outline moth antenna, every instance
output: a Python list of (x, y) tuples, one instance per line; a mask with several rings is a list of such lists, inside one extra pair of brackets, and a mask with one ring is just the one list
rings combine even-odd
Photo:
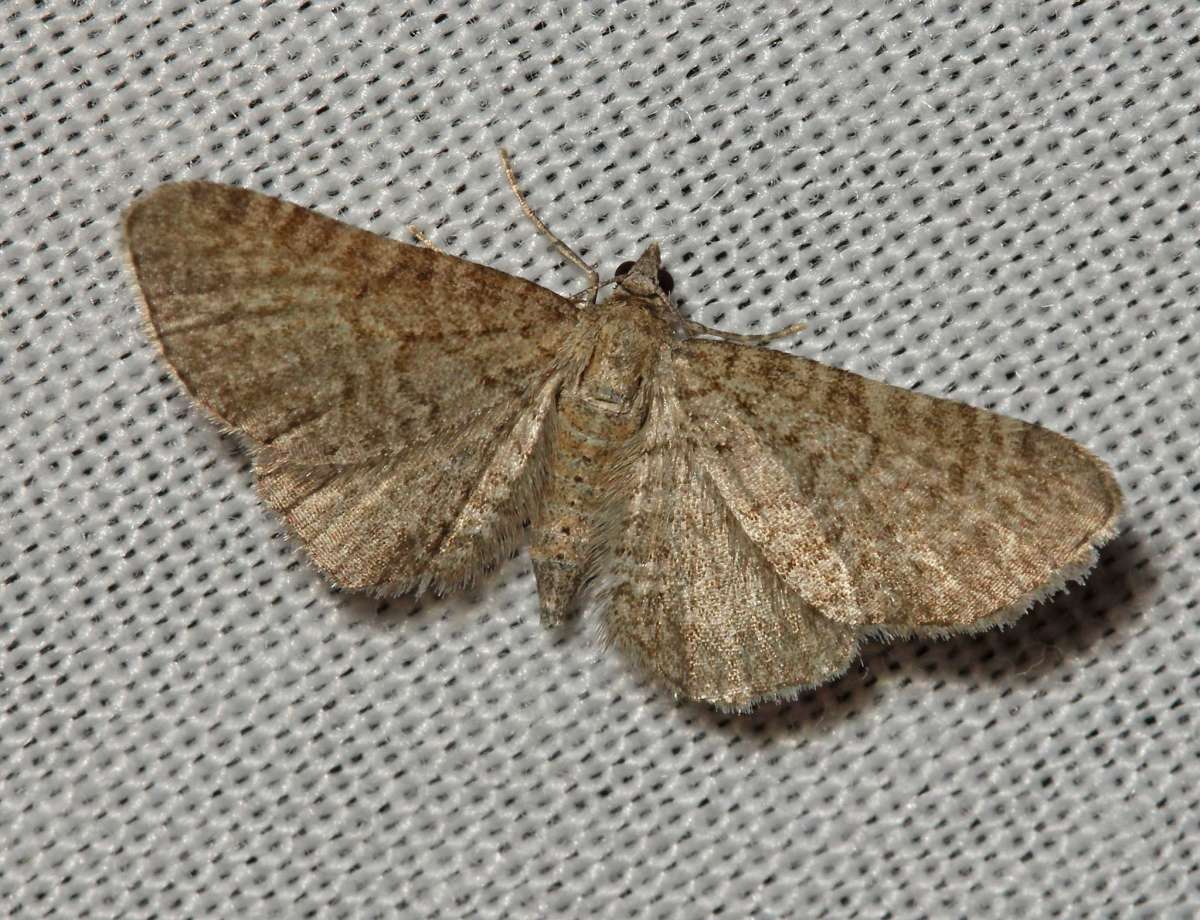
[(520, 190), (507, 151), (503, 148), (499, 148), (499, 156), (506, 179), (525, 217), (534, 225), (536, 229), (552, 243), (562, 256), (587, 274), (589, 280), (588, 295), (588, 302), (594, 305), (601, 286), (597, 270), (586, 262), (546, 226), (533, 210)]
[(724, 340), (752, 346), (762, 346), (797, 333), (807, 328), (807, 323), (796, 323), (770, 333), (762, 334), (741, 334), (719, 330), (691, 320), (685, 320), (684, 324), (685, 330), (695, 336), (709, 336)]

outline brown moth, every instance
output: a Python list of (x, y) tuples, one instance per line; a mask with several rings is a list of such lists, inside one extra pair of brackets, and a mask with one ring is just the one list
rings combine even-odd
[(587, 300), (570, 300), (535, 284), (437, 251), (389, 240), (262, 194), (201, 181), (164, 185), (133, 204), (124, 223), (127, 254), (143, 296), (146, 325), (186, 392), (218, 421), (250, 441), (261, 498), (285, 519), (320, 571), (342, 588), (384, 594), (454, 591), (515, 551), (527, 526), (544, 624), (559, 624), (578, 607), (587, 585), (608, 638), (677, 694), (733, 710), (796, 694), (845, 672), (865, 636), (946, 635), (1004, 624), (1087, 572), (1116, 527), (1122, 496), (1109, 468), (1081, 446), (1042, 427), (892, 386), (760, 346), (776, 336), (735, 336), (688, 321), (675, 310), (657, 244), (617, 271), (612, 295), (598, 304), (599, 278), (521, 203), (527, 215), (592, 281)]

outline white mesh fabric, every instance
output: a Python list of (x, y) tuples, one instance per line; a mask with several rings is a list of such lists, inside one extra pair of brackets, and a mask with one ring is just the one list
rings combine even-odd
[[(837, 4), (505, 4), (55, 3), (0, 5), (0, 442), (5, 450), (0, 488), (0, 904), (10, 917), (366, 916), (807, 917), (1189, 916), (1198, 898), (1197, 565), (1200, 332), (1200, 9), (1190, 3), (839, 0)], [(742, 332), (810, 322), (794, 351), (866, 374), (1038, 421), (1078, 439), (1112, 463), (1130, 501), (1125, 529), (1088, 582), (1000, 634), (871, 648), (847, 677), (792, 704), (734, 718), (672, 699), (578, 629), (556, 636), (540, 629), (528, 556), (519, 555), (469, 595), (388, 605), (333, 593), (256, 501), (245, 456), (189, 406), (143, 336), (119, 247), (119, 216), (135, 194), (168, 179), (205, 177), (270, 192), (399, 239), (412, 221), (450, 250), (568, 293), (583, 282), (520, 217), (497, 166), (496, 147), (508, 146), (532, 204), (568, 242), (608, 269), (660, 238), (682, 308), (699, 321)]]

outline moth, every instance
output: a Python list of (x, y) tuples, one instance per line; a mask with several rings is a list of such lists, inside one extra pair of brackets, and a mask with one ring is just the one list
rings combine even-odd
[(516, 551), (527, 532), (544, 625), (558, 625), (586, 604), (597, 609), (603, 635), (676, 694), (734, 711), (795, 694), (841, 675), (867, 636), (950, 635), (1007, 623), (1093, 567), (1099, 546), (1115, 534), (1122, 496), (1110, 469), (1083, 447), (1042, 427), (885, 384), (765, 347), (775, 336), (737, 336), (692, 322), (677, 312), (656, 243), (602, 284), (596, 271), (547, 230), (525, 202), (502, 153), (504, 169), (525, 214), (591, 281), (584, 297), (571, 299), (519, 278), (422, 246), (392, 241), (253, 191), (205, 182), (166, 184), (132, 204), (124, 224), (126, 254), (142, 296), (146, 326), (184, 390), (219, 423), (248, 441), (261, 499), (282, 516), (317, 567), (338, 587), (384, 595), (456, 591)]

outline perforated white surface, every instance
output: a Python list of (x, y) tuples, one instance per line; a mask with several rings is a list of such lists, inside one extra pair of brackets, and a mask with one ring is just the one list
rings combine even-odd
[[(1200, 272), (1200, 9), (1190, 2), (853, 2), (792, 4), (397, 4), (111, 3), (0, 4), (0, 444), (0, 828), (0, 905), (10, 917), (355, 916), (787, 917), (1186, 917), (1200, 900), (1197, 705)], [(469, 596), (384, 605), (331, 592), (255, 500), (246, 458), (188, 406), (144, 339), (119, 252), (119, 216), (135, 193), (170, 178), (206, 178), (252, 186), (399, 239), (414, 221), (452, 251), (567, 292), (582, 282), (521, 219), (496, 166), (497, 146), (508, 146), (533, 204), (567, 241), (608, 269), (660, 238), (685, 311), (707, 323), (743, 332), (808, 320), (798, 352), (873, 376), (1038, 421), (1078, 439), (1113, 464), (1130, 501), (1126, 527), (1088, 583), (1000, 634), (872, 649), (846, 678), (795, 703), (739, 719), (674, 701), (589, 643), (588, 630), (542, 632), (528, 558), (519, 555)]]

